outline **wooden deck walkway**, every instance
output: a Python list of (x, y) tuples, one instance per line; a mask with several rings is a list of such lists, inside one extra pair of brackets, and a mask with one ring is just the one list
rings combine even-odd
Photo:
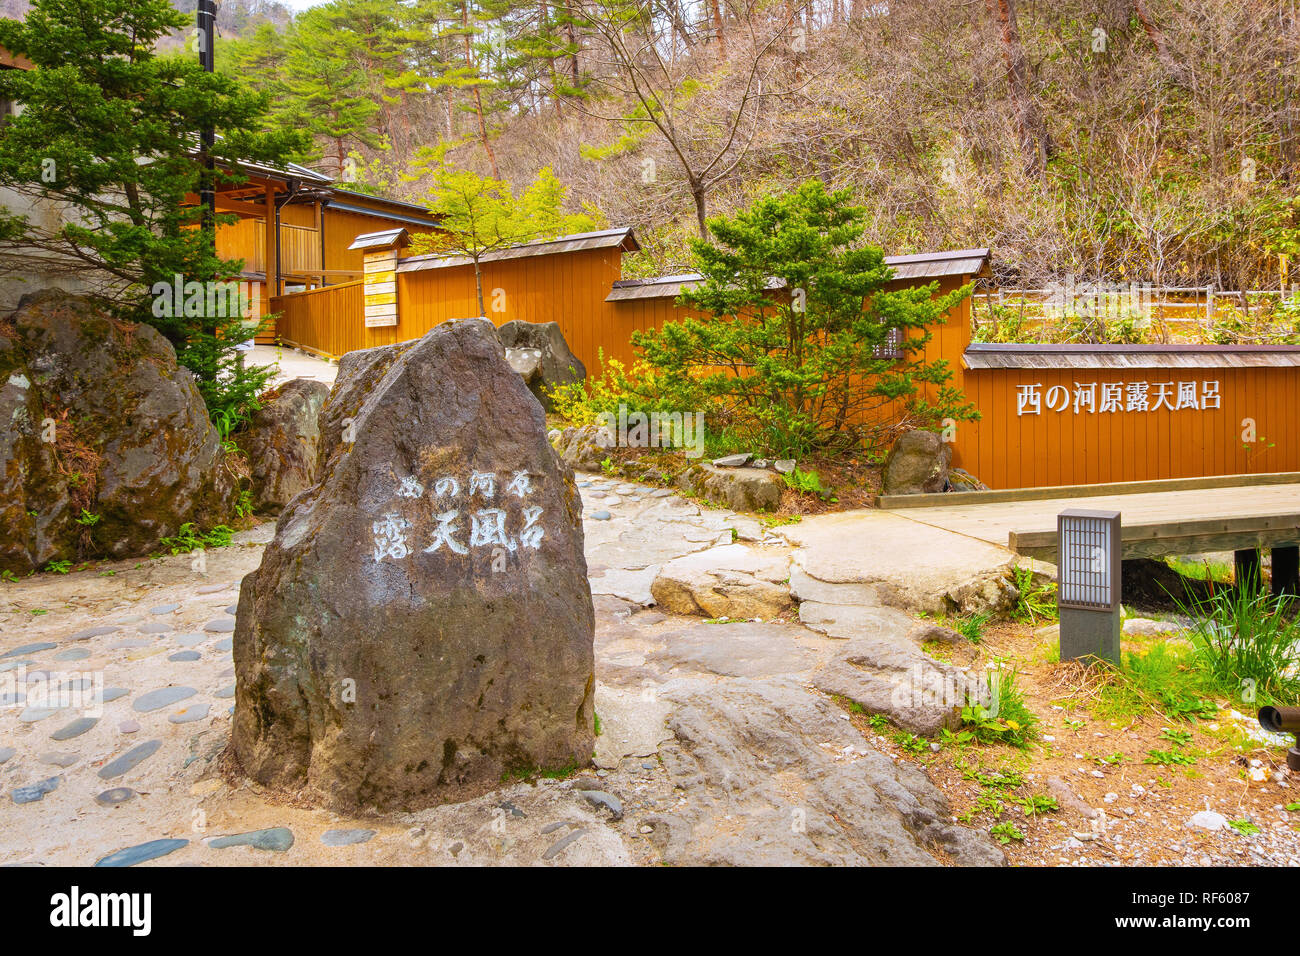
[(1070, 507), (1121, 512), (1123, 558), (1156, 557), (1207, 552), (1300, 545), (1300, 473), (1275, 475), (1235, 476), (1230, 479), (1196, 479), (1089, 486), (881, 498), (880, 505), (901, 517), (1006, 547), (1030, 558), (1056, 563), (1057, 514)]

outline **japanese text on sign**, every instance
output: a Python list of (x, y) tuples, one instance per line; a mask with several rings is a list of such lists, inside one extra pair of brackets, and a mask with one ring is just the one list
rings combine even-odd
[[(477, 548), (504, 548), (511, 553), (521, 549), (538, 550), (545, 533), (540, 521), (544, 510), (538, 506), (522, 506), (520, 520), (512, 531), (507, 527), (508, 511), (493, 505), (499, 494), (505, 500), (515, 498), (524, 503), (533, 490), (531, 474), (520, 470), (499, 481), (497, 473), (473, 471), (464, 478), (448, 475), (439, 478), (428, 488), (413, 476), (400, 478), (395, 494), (398, 499), (430, 499), (435, 502), (434, 527), (417, 541), (412, 522), (396, 510), (388, 511), (372, 523), (373, 557), (376, 562), (406, 558), (415, 551), (464, 555)], [(478, 498), (479, 507), (467, 506), (461, 500), (463, 490), (466, 499)]]
[(1070, 387), (1057, 385), (1046, 388), (1040, 383), (1017, 386), (1017, 416), (1040, 415), (1045, 411), (1099, 414), (1126, 412), (1152, 412), (1164, 409), (1171, 411), (1216, 409), (1221, 407), (1220, 382), (1212, 381), (1081, 383), (1076, 382)]

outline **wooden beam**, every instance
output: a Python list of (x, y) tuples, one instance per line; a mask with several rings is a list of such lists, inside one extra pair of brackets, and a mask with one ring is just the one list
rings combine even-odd
[[(1300, 513), (1279, 514), (1121, 525), (1122, 558), (1161, 558), (1174, 555), (1285, 546), (1300, 544)], [(1022, 555), (1054, 563), (1057, 555), (1057, 530), (1011, 531), (1008, 536), (1008, 548)]]
[(886, 509), (898, 509), (1024, 501), (1036, 501), (1113, 495), (1159, 493), (1220, 488), (1300, 483), (1300, 472), (1210, 476), (1206, 477), (1015, 489), (906, 495), (880, 495), (877, 506)]

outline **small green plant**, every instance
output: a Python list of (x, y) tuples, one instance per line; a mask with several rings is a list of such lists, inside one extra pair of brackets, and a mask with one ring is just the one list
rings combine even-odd
[(1184, 766), (1193, 765), (1197, 762), (1195, 756), (1179, 750), (1169, 750), (1151, 749), (1143, 762), (1150, 765), (1165, 766)]
[(594, 732), (595, 736), (601, 736), (603, 732), (602, 723), (599, 715), (593, 712)]
[(998, 840), (1000, 844), (1006, 845), (1014, 841), (1023, 841), (1026, 835), (1008, 820), (994, 825), (989, 828), (989, 833)]
[(983, 629), (992, 616), (990, 612), (982, 612), (963, 616), (950, 622), (953, 629), (972, 644), (980, 644), (983, 636)]
[(816, 471), (806, 471), (796, 468), (791, 472), (782, 476), (785, 484), (794, 491), (801, 493), (815, 494), (825, 499), (828, 493), (821, 483), (819, 475)]
[(1162, 728), (1160, 739), (1174, 744), (1179, 747), (1185, 747), (1192, 742), (1193, 736), (1190, 731)]
[(62, 559), (49, 562), (44, 570), (50, 572), (60, 574), (68, 574), (72, 567), (72, 562), (65, 559)]
[(1023, 693), (1017, 685), (1019, 671), (1003, 669), (985, 673), (985, 692), (977, 695), (980, 699), (969, 698), (961, 710), (962, 724), (970, 728), (978, 740), (985, 743), (1006, 743), (1024, 749), (1037, 737), (1038, 718), (1026, 706)]
[(200, 533), (193, 522), (186, 522), (181, 525), (176, 536), (162, 538), (161, 543), (173, 555), (192, 552), (200, 549), (225, 547), (231, 543), (234, 530), (224, 525), (217, 525), (205, 533)]
[(1015, 803), (1019, 805), (1026, 816), (1034, 817), (1044, 813), (1055, 812), (1060, 809), (1057, 798), (1045, 795), (1031, 795), (1033, 796), (1015, 798)]
[(92, 527), (100, 521), (100, 516), (89, 512), (82, 507), (80, 515), (75, 518), (76, 523), (84, 527)]
[(1038, 583), (1032, 568), (1018, 566), (1013, 571), (1015, 588), (1018, 594), (1017, 602), (1012, 614), (1014, 618), (1036, 624), (1042, 621), (1056, 620), (1057, 616), (1056, 594), (1057, 586), (1055, 582)]
[(238, 494), (234, 509), (236, 517), (242, 519), (251, 516), (254, 510), (253, 496), (251, 490), (247, 489), (242, 489)]
[(873, 714), (868, 718), (868, 722), (872, 728), (878, 733), (882, 733), (887, 730), (890, 724), (889, 718), (883, 714)]
[(1100, 766), (1118, 766), (1126, 759), (1124, 753), (1116, 751), (1108, 755), (1094, 757), (1094, 761)]
[(1262, 832), (1260, 827), (1248, 820), (1243, 819), (1234, 820), (1228, 821), (1228, 826), (1240, 835), (1247, 836), (1252, 836), (1257, 835)]
[(892, 736), (896, 745), (906, 752), (916, 755), (923, 754), (929, 750), (929, 742), (913, 733), (899, 731)]
[(7, 569), (0, 573), (0, 578), (7, 582), (15, 583), (19, 580), (16, 574), (11, 570)]

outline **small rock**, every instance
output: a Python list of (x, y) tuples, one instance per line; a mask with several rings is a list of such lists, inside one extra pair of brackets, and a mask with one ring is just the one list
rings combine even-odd
[(715, 467), (742, 467), (753, 458), (751, 453), (743, 453), (734, 455), (726, 456), (713, 460), (712, 463)]
[(82, 717), (63, 727), (51, 734), (51, 740), (62, 741), (72, 739), (85, 733), (95, 726), (98, 722), (98, 718)]
[(118, 728), (121, 733), (128, 734), (135, 733), (140, 730), (140, 724), (134, 720), (127, 720), (120, 723)]
[(367, 842), (376, 835), (376, 831), (368, 829), (333, 829), (325, 831), (321, 836), (320, 841), (323, 845), (334, 847), (363, 843)]
[(599, 790), (583, 790), (579, 792), (582, 797), (595, 806), (607, 808), (611, 813), (614, 820), (622, 819), (623, 813), (621, 801), (607, 792)]
[(135, 791), (125, 787), (119, 787), (110, 789), (102, 792), (95, 797), (95, 802), (103, 806), (114, 806), (126, 802), (136, 795)]
[(1227, 818), (1222, 814), (1207, 809), (1196, 813), (1186, 821), (1186, 825), (1190, 827), (1212, 831), (1223, 830), (1227, 825)]
[(219, 849), (235, 846), (249, 846), (257, 849), (275, 852), (285, 852), (295, 843), (292, 831), (284, 827), (277, 827), (258, 830), (212, 839), (208, 844), (209, 848)]
[(589, 516), (591, 520), (603, 521), (611, 519), (611, 514), (609, 511), (601, 510), (592, 513)]
[(43, 799), (44, 795), (57, 789), (61, 780), (57, 775), (30, 785), (14, 789), (11, 793), (11, 797), (14, 803), (20, 805), (39, 801)]
[(774, 462), (773, 466), (776, 471), (781, 474), (790, 474), (795, 471), (797, 464), (796, 460), (788, 459), (779, 459)]
[(152, 860), (171, 853), (189, 844), (188, 839), (159, 839), (121, 850), (102, 858), (93, 865), (97, 867), (125, 867)]

